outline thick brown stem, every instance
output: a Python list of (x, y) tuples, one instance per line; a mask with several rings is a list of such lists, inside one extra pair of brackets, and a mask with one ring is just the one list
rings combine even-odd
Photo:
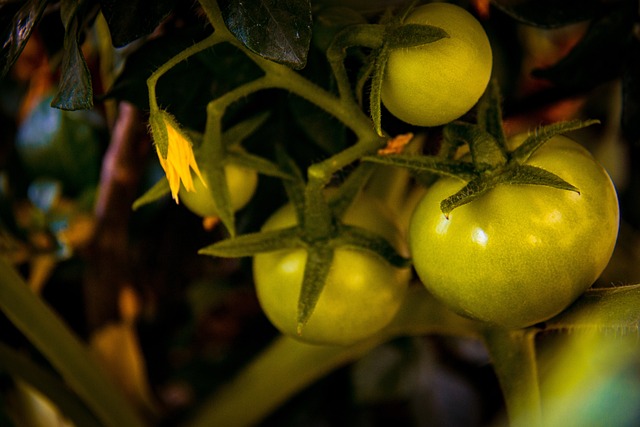
[(128, 239), (131, 208), (144, 168), (144, 162), (151, 146), (143, 114), (138, 108), (126, 102), (121, 102), (108, 149), (103, 161), (100, 183), (95, 209), (97, 225), (95, 235), (87, 253), (88, 258), (84, 292), (88, 332), (92, 331), (109, 321), (118, 318), (118, 298), (119, 290), (130, 281), (131, 261), (128, 252)]

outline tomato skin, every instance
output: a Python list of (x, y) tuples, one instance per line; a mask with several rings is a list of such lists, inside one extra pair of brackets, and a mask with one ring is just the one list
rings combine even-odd
[[(297, 336), (297, 308), (307, 256), (305, 249), (286, 249), (254, 255), (253, 268), (257, 295), (262, 308), (269, 320), (283, 333), (308, 343), (331, 345), (348, 345), (373, 335), (389, 323), (399, 309), (407, 289), (411, 269), (395, 268), (376, 255), (367, 251), (338, 246), (335, 251), (330, 271), (316, 306), (301, 335)], [(374, 199), (362, 197), (345, 214), (344, 221), (349, 224), (356, 225), (378, 232), (395, 245), (398, 251), (406, 256), (408, 249), (402, 249), (403, 241), (397, 232), (397, 226)], [(263, 231), (296, 225), (296, 220), (293, 206), (289, 204), (276, 211), (263, 226)]]
[[(258, 180), (258, 175), (255, 170), (246, 168), (229, 162), (224, 168), (231, 199), (232, 210), (237, 211), (246, 205), (250, 200), (256, 191)], [(211, 185), (207, 182), (207, 188), (196, 174), (192, 174), (194, 186), (194, 191), (188, 191), (181, 185), (179, 192), (179, 200), (190, 210), (194, 213), (202, 217), (218, 217), (218, 211), (210, 189)]]
[(430, 3), (415, 8), (404, 21), (405, 24), (418, 24), (435, 26), (444, 29), (450, 36), (428, 44), (407, 48), (391, 50), (386, 64), (381, 90), (382, 103), (396, 117), (410, 124), (421, 126), (438, 126), (454, 120), (466, 113), (475, 105), (487, 86), (491, 75), (493, 58), (490, 42), (482, 26), (471, 14), (461, 7), (447, 3)]
[(460, 190), (465, 183), (451, 178), (438, 180), (427, 192), (414, 211), (410, 224), (409, 243), (416, 272), (428, 290), (459, 314), (509, 328), (526, 327), (548, 319), (562, 311), (594, 283), (608, 263), (616, 242), (619, 223), (619, 212), (616, 191), (607, 173), (581, 145), (563, 136), (556, 136), (536, 151), (526, 163), (553, 172), (579, 189), (580, 193), (533, 185), (499, 185), (483, 196), (452, 211), (447, 220), (440, 210), (440, 201)]

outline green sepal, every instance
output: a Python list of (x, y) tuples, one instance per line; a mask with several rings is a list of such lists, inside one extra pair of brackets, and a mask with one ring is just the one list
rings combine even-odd
[(314, 310), (321, 293), (325, 285), (332, 263), (334, 255), (334, 248), (326, 243), (326, 241), (321, 241), (316, 244), (310, 245), (307, 249), (307, 255), (302, 285), (298, 302), (297, 317), (297, 334), (302, 337), (304, 327), (310, 318)]
[(442, 28), (429, 25), (415, 24), (405, 24), (397, 26), (390, 26), (385, 35), (385, 43), (388, 49), (399, 49), (419, 46), (435, 42), (443, 38), (447, 38), (450, 36)]
[(591, 125), (600, 123), (599, 120), (589, 120), (585, 121), (579, 120), (570, 120), (572, 121), (561, 122), (543, 126), (537, 129), (526, 138), (520, 146), (511, 152), (511, 159), (519, 163), (523, 163), (527, 161), (530, 156), (547, 141), (555, 136), (571, 131), (577, 130)]
[(358, 250), (364, 250), (373, 253), (394, 267), (403, 268), (407, 268), (411, 266), (411, 259), (400, 254), (388, 240), (378, 234), (363, 228), (344, 224), (340, 227), (340, 231), (337, 237), (332, 240), (332, 244), (337, 247), (347, 247)]
[(231, 197), (229, 190), (225, 171), (223, 166), (207, 167), (205, 162), (205, 165), (201, 165), (201, 173), (208, 186), (207, 189), (212, 197), (219, 218), (226, 228), (232, 237), (235, 236), (235, 216), (232, 208)]
[(483, 195), (493, 188), (499, 181), (499, 177), (488, 175), (481, 175), (471, 180), (460, 190), (451, 196), (441, 201), (440, 208), (445, 217), (449, 219), (449, 214), (455, 209), (469, 203)]
[(149, 125), (154, 145), (163, 159), (166, 159), (168, 155), (168, 144), (169, 146), (167, 126), (165, 120), (165, 119), (171, 116), (163, 110), (151, 109), (149, 120)]
[(363, 66), (359, 69), (355, 85), (355, 91), (358, 104), (362, 107), (363, 105), (364, 94), (364, 90), (366, 83), (372, 76), (376, 66), (376, 62), (375, 60), (377, 52), (375, 51), (368, 55), (365, 59)]
[(368, 163), (361, 163), (347, 178), (339, 187), (337, 191), (328, 197), (328, 202), (332, 211), (337, 218), (341, 218), (359, 193), (373, 171), (375, 165)]
[(283, 181), (283, 185), (288, 198), (294, 208), (298, 224), (304, 224), (305, 198), (305, 182), (301, 172), (294, 160), (288, 155), (282, 146), (278, 145), (276, 148), (276, 156), (280, 169), (292, 178)]
[(231, 163), (250, 169), (254, 170), (261, 174), (278, 178), (290, 180), (294, 178), (290, 174), (282, 170), (279, 166), (268, 160), (262, 157), (251, 154), (243, 150), (229, 149), (226, 159), (226, 163)]
[(574, 186), (553, 173), (541, 168), (529, 165), (518, 165), (510, 171), (501, 176), (500, 177), (500, 182), (513, 185), (539, 185), (580, 193), (579, 189)]
[(198, 254), (228, 258), (249, 257), (258, 253), (269, 252), (283, 249), (304, 248), (304, 242), (299, 238), (300, 232), (300, 228), (296, 226), (288, 228), (250, 233), (228, 239), (222, 240), (199, 250)]
[(263, 112), (241, 122), (231, 127), (222, 133), (222, 137), (225, 145), (228, 147), (236, 146), (253, 134), (264, 124), (269, 117), (270, 113), (268, 112)]
[(443, 136), (446, 140), (453, 141), (460, 140), (468, 145), (472, 156), (473, 163), (478, 171), (495, 167), (507, 163), (507, 155), (505, 147), (498, 142), (490, 133), (478, 126), (462, 122), (454, 122), (445, 126), (443, 130)]
[(502, 117), (501, 98), (499, 86), (496, 79), (492, 79), (489, 84), (485, 93), (478, 104), (477, 109), (477, 124), (483, 130), (493, 136), (493, 137), (503, 152), (507, 152), (507, 139), (504, 130)]
[(371, 117), (373, 122), (374, 129), (377, 135), (383, 136), (381, 118), (381, 91), (383, 79), (387, 61), (391, 50), (384, 44), (383, 47), (376, 50), (374, 54), (376, 55), (373, 70), (370, 87), (369, 105)]
[(427, 172), (442, 176), (446, 176), (456, 178), (465, 181), (473, 180), (477, 175), (474, 165), (471, 163), (458, 160), (444, 159), (439, 157), (410, 154), (390, 154), (392, 155), (368, 156), (363, 157), (362, 161), (372, 162), (392, 166), (400, 167), (408, 169), (413, 173), (418, 174)]
[(166, 196), (170, 193), (170, 188), (169, 183), (165, 175), (149, 189), (141, 196), (134, 201), (132, 208), (135, 211), (141, 207), (148, 204), (152, 203)]

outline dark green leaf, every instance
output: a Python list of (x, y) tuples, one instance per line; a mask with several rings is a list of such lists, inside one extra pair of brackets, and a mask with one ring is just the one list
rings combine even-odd
[(443, 38), (447, 38), (448, 34), (441, 28), (428, 25), (412, 24), (405, 24), (398, 26), (393, 26), (385, 35), (385, 43), (389, 49), (399, 49), (419, 46), (437, 41)]
[(93, 105), (93, 91), (90, 73), (79, 44), (87, 0), (62, 0), (60, 8), (61, 19), (65, 28), (64, 47), (60, 80), (57, 94), (52, 101), (51, 105), (56, 108), (67, 110), (92, 109)]
[(492, 0), (492, 3), (500, 9), (515, 19), (526, 24), (540, 27), (551, 28), (559, 27), (590, 19), (597, 15), (601, 10), (605, 1), (601, 0)]
[(221, 257), (227, 257), (231, 258), (252, 256), (258, 253), (267, 252), (283, 249), (300, 248), (305, 246), (299, 237), (300, 231), (298, 227), (291, 227), (289, 228), (251, 233), (220, 241), (199, 250), (199, 254)]
[(341, 225), (339, 236), (332, 240), (332, 244), (337, 247), (344, 246), (359, 250), (369, 251), (377, 255), (390, 264), (399, 268), (406, 268), (411, 266), (411, 260), (403, 256), (383, 237), (366, 229), (360, 227), (345, 225)]
[(143, 206), (156, 201), (166, 196), (170, 193), (170, 188), (168, 180), (164, 177), (163, 177), (140, 197), (133, 202), (132, 208), (134, 211), (138, 209)]
[(558, 176), (546, 170), (530, 165), (519, 165), (511, 171), (501, 177), (501, 183), (513, 185), (539, 185), (580, 193), (579, 189), (564, 180)]
[(303, 336), (303, 329), (313, 312), (325, 284), (332, 262), (334, 255), (334, 249), (330, 246), (323, 243), (310, 246), (307, 250), (307, 257), (301, 290), (298, 302), (297, 322), (298, 324), (297, 329), (298, 335)]
[(533, 70), (533, 75), (537, 77), (547, 79), (564, 88), (570, 88), (580, 90), (588, 89), (619, 76), (625, 59), (625, 52), (637, 14), (637, 2), (626, 1), (621, 3), (609, 12), (599, 17), (592, 22), (587, 32), (577, 45), (561, 60), (549, 68)]
[(267, 59), (290, 66), (295, 69), (302, 69), (306, 64), (311, 37), (312, 20), (311, 13), (311, 5), (309, 0), (262, 0), (247, 2), (240, 0), (230, 0), (222, 9), (223, 17), (230, 31), (250, 50)]
[(538, 128), (525, 139), (520, 146), (511, 153), (511, 158), (521, 164), (525, 162), (537, 149), (554, 136), (586, 127), (600, 122), (597, 120), (589, 120), (585, 121), (577, 120), (572, 120), (570, 121), (555, 123)]
[(116, 47), (121, 47), (143, 36), (150, 34), (171, 11), (177, 3), (177, 0), (100, 0), (101, 9), (109, 27), (113, 45)]
[(21, 53), (30, 37), (33, 30), (41, 19), (43, 12), (49, 1), (47, 0), (28, 0), (16, 11), (14, 11), (11, 4), (7, 5), (0, 5), (0, 13), (4, 19), (9, 13), (14, 14), (10, 20), (1, 19), (0, 23), (4, 23), (5, 27), (0, 34), (0, 41), (2, 48), (0, 51), (0, 77), (6, 75)]
[(453, 177), (464, 181), (468, 181), (476, 176), (474, 164), (457, 160), (442, 159), (438, 157), (417, 155), (413, 154), (390, 154), (392, 155), (365, 156), (362, 161), (372, 162), (409, 169), (412, 173), (421, 173), (426, 172), (444, 176)]

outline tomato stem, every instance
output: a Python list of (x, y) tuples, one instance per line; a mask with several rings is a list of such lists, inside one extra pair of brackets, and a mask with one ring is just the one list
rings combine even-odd
[(537, 331), (533, 329), (510, 330), (493, 327), (487, 327), (483, 332), (484, 340), (489, 352), (504, 396), (507, 414), (511, 427), (542, 427), (542, 416), (537, 363), (535, 355), (535, 336)]

